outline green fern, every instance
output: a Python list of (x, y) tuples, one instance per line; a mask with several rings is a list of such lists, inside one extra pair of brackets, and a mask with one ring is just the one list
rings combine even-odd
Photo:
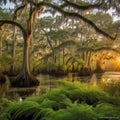
[(68, 109), (61, 109), (55, 112), (49, 116), (47, 120), (97, 120), (98, 115), (97, 117), (97, 115), (92, 108), (92, 107), (85, 104), (80, 104), (80, 105), (76, 103), (75, 103), (71, 104), (71, 105), (66, 108)]
[(115, 98), (117, 97), (112, 96), (106, 92), (103, 91), (98, 88), (88, 86), (88, 84), (82, 84), (77, 82), (73, 83), (63, 81), (59, 81), (60, 87), (58, 88), (52, 89), (52, 90), (37, 97), (30, 97), (21, 102), (11, 101), (5, 99), (4, 101), (9, 105), (8, 107), (3, 114), (4, 118), (3, 120), (19, 120), (23, 119), (36, 120), (82, 120), (96, 120), (100, 118), (101, 116), (105, 117), (106, 116), (118, 116), (119, 118), (120, 104), (120, 97)]
[(116, 107), (115, 105), (107, 103), (101, 103), (97, 105), (95, 109), (96, 112), (99, 113), (100, 118), (101, 117), (107, 117), (105, 116), (110, 117), (120, 117), (120, 113), (119, 115), (120, 111), (120, 106)]
[(34, 114), (35, 113), (39, 111), (39, 104), (35, 102), (29, 101), (24, 101), (26, 102), (22, 102), (20, 106), (20, 107), (17, 108), (14, 113), (16, 115), (12, 116), (16, 119), (24, 115), (27, 117)]

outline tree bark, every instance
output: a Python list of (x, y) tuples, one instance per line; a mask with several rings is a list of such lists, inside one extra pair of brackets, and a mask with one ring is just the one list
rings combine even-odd
[(0, 26), (4, 25), (5, 24), (9, 24), (14, 25), (20, 28), (22, 32), (24, 41), (23, 56), (23, 67), (20, 74), (13, 80), (11, 80), (11, 85), (17, 87), (28, 87), (35, 86), (39, 85), (39, 81), (30, 73), (29, 60), (29, 46), (32, 35), (32, 17), (31, 15), (28, 21), (28, 28), (26, 31), (19, 23), (13, 22), (15, 21), (5, 20), (0, 20), (0, 24), (1, 22)]
[(26, 75), (30, 75), (29, 61), (29, 47), (30, 43), (30, 39), (29, 35), (25, 41), (24, 40), (25, 44), (24, 42), (24, 48), (23, 61), (23, 73)]
[(15, 79), (12, 83), (12, 86), (21, 87), (27, 87), (38, 86), (39, 85), (39, 81), (32, 75), (30, 71), (29, 60), (29, 47), (31, 38), (31, 34), (29, 34), (24, 40), (24, 44), (23, 53), (24, 51), (23, 56), (23, 67), (21, 72)]
[(2, 39), (0, 35), (0, 56), (2, 56)]
[[(12, 53), (11, 54), (12, 58), (15, 58), (16, 54), (15, 52), (16, 44), (16, 33), (17, 31), (16, 26), (13, 26), (13, 38), (12, 49)], [(15, 75), (16, 74), (15, 71), (16, 73), (15, 68), (15, 62), (13, 60), (13, 64), (11, 66), (10, 74)]]

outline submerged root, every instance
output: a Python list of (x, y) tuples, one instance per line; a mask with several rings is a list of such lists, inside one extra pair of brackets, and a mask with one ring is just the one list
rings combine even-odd
[(21, 74), (20, 74), (11, 81), (11, 86), (14, 87), (29, 87), (38, 86), (39, 84), (39, 80), (37, 78), (30, 74), (24, 75), (23, 73)]
[(6, 82), (6, 77), (4, 75), (0, 75), (0, 83), (2, 84)]
[(87, 76), (88, 74), (88, 76), (92, 74), (92, 72), (90, 68), (89, 68), (83, 67), (85, 68), (81, 68), (79, 72), (79, 75), (82, 76)]

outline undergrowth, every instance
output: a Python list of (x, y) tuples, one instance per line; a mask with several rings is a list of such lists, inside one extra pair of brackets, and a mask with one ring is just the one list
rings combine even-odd
[(98, 88), (92, 87), (87, 84), (77, 83), (79, 82), (70, 83), (72, 82), (59, 81), (60, 87), (54, 89), (48, 92), (36, 97), (29, 97), (25, 99), (25, 100), (21, 102), (11, 101), (5, 99), (4, 101), (8, 104), (8, 106), (2, 115), (3, 116), (2, 120), (99, 120), (103, 119), (108, 120), (111, 118), (117, 118), (117, 120), (119, 120), (120, 118), (120, 99), (119, 97), (111, 96), (109, 93), (105, 92)]

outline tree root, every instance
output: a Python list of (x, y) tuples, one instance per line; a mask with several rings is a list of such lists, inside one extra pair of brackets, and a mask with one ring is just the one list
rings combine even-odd
[(3, 74), (1, 75), (0, 76), (0, 84), (2, 84), (6, 82), (6, 78)]
[(87, 76), (88, 74), (88, 76), (92, 74), (92, 72), (90, 68), (89, 68), (83, 67), (85, 68), (81, 68), (79, 72), (79, 75), (82, 76)]
[(32, 75), (30, 74), (25, 75), (22, 73), (20, 74), (11, 81), (11, 86), (14, 87), (29, 87), (38, 86), (39, 84), (39, 80)]

